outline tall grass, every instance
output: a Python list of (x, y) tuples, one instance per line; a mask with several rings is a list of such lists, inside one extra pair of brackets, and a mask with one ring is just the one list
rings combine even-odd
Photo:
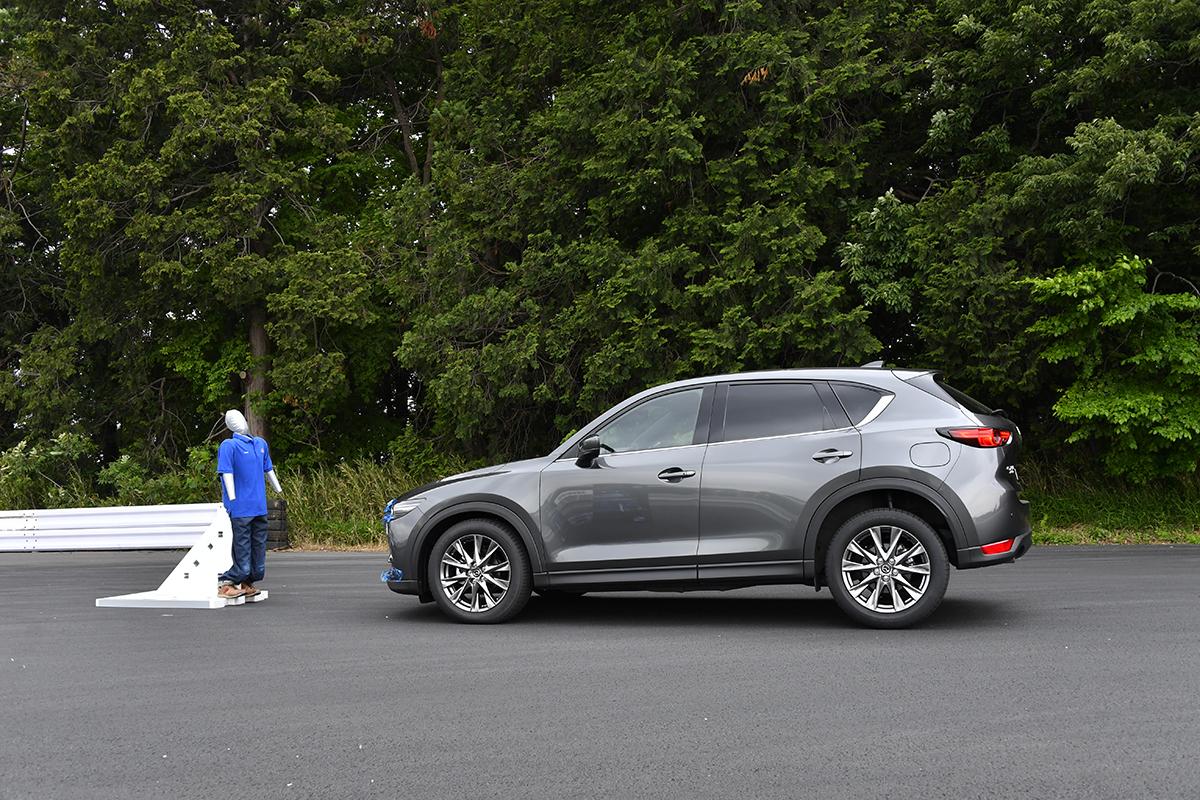
[(1200, 544), (1200, 479), (1196, 476), (1162, 479), (1144, 484), (1135, 484), (1104, 477), (1087, 477), (1081, 472), (1030, 462), (1020, 466), (1025, 489), (1022, 495), (1031, 502), (1035, 542), (1044, 544), (1133, 543), (1166, 542)]
[[(1101, 478), (1088, 478), (1060, 469), (1029, 462), (1021, 467), (1025, 487), (1024, 496), (1031, 501), (1035, 541), (1041, 544), (1123, 543), (1171, 542), (1200, 544), (1200, 480), (1187, 478), (1137, 485)], [(380, 464), (366, 459), (283, 476), (293, 545), (305, 548), (382, 548), (387, 544), (381, 521), (382, 510), (388, 500), (430, 478), (429, 474), (415, 477), (395, 462)]]
[[(1200, 476), (1166, 479), (1140, 485), (1102, 477), (1088, 477), (1088, 470), (1073, 470), (1030, 460), (1021, 465), (1025, 497), (1031, 501), (1035, 543), (1050, 544), (1170, 542), (1200, 544)], [(152, 472), (123, 457), (97, 473), (81, 469), (92, 453), (83, 437), (64, 435), (38, 446), (20, 445), (0, 453), (0, 508), (35, 508), (156, 503), (215, 502), (220, 498), (211, 448), (191, 451), (187, 464), (174, 471)], [(330, 466), (291, 470), (281, 466), (281, 480), (288, 505), (291, 541), (304, 548), (382, 548), (387, 544), (380, 517), (388, 500), (434, 478), (468, 468), (461, 461), (441, 454), (428, 444), (414, 446), (409, 442), (384, 463), (362, 458)]]
[(363, 459), (281, 475), (287, 506), (290, 538), (293, 546), (308, 548), (383, 548), (386, 543), (381, 517), (387, 501), (423, 482), (409, 475), (404, 468), (393, 462), (383, 464)]

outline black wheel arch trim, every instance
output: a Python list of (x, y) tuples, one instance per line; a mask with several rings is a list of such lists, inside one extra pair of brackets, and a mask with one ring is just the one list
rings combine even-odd
[(816, 502), (809, 505), (814, 509), (807, 521), (802, 556), (815, 564), (817, 544), (821, 528), (828, 516), (838, 504), (857, 495), (872, 491), (891, 490), (911, 492), (927, 500), (940, 510), (947, 520), (957, 549), (972, 546), (975, 538), (973, 531), (969, 531), (963, 521), (970, 518), (965, 507), (957, 498), (949, 497), (940, 490), (941, 482), (918, 470), (904, 470), (898, 474), (894, 469), (882, 470), (868, 468), (862, 471), (859, 481), (834, 489)]
[[(418, 561), (418, 556), (423, 550), (432, 531), (448, 518), (461, 516), (488, 515), (500, 518), (514, 529), (524, 544), (530, 559), (531, 570), (534, 576), (544, 572), (544, 557), (540, 539), (533, 534), (537, 529), (527, 512), (511, 500), (496, 495), (478, 494), (457, 496), (434, 508), (426, 514), (413, 534), (412, 555), (414, 561)], [(421, 584), (426, 580), (424, 564), (416, 563)]]

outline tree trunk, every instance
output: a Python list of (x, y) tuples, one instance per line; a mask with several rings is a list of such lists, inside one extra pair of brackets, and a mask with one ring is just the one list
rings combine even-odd
[(267, 371), (269, 367), (268, 342), (265, 325), (267, 320), (265, 305), (257, 302), (248, 310), (247, 317), (251, 364), (247, 375), (244, 412), (251, 436), (266, 437), (267, 431), (266, 419), (255, 408), (255, 403), (261, 403), (267, 392)]

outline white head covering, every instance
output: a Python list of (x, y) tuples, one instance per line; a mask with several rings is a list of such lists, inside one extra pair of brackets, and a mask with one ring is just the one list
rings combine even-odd
[(225, 426), (232, 432), (247, 435), (249, 431), (248, 424), (245, 418), (241, 412), (232, 408), (225, 413)]

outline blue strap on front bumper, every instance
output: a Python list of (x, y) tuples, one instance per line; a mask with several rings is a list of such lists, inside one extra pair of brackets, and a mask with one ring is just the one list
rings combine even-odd
[(382, 521), (385, 526), (392, 521), (394, 517), (391, 512), (394, 505), (398, 502), (398, 498), (394, 498), (387, 503), (382, 519)]
[(403, 580), (403, 574), (401, 570), (393, 567), (390, 567), (383, 570), (380, 577), (381, 582), (399, 582)]

